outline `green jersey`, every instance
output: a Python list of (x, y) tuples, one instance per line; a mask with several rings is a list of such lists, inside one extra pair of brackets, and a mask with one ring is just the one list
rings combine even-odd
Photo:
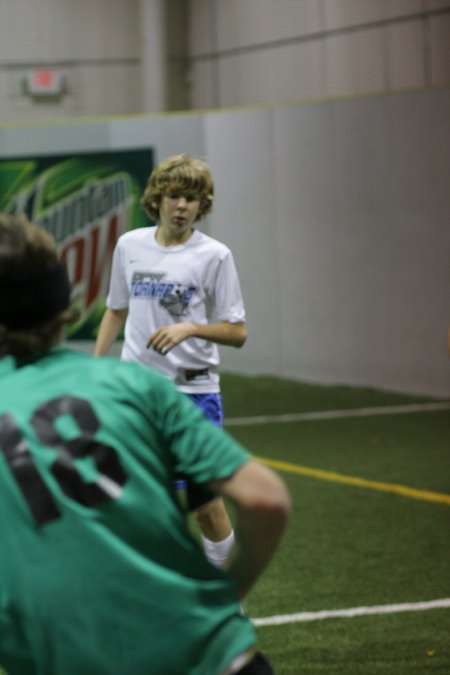
[(0, 361), (0, 664), (12, 675), (218, 675), (237, 655), (256, 643), (251, 621), (241, 614), (234, 582), (223, 572), (209, 564), (190, 530), (174, 488), (174, 475), (182, 473), (198, 484), (232, 475), (250, 456), (227, 434), (209, 422), (187, 397), (179, 393), (163, 376), (145, 367), (109, 358), (98, 358), (58, 347), (41, 357), (22, 364), (7, 356)]

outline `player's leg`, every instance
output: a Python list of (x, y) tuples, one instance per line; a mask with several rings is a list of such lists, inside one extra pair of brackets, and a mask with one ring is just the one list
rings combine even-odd
[[(191, 492), (189, 485), (187, 490), (190, 503), (194, 506), (196, 501), (199, 505), (194, 509), (194, 516), (201, 531), (202, 541), (206, 556), (211, 563), (219, 567), (226, 561), (234, 544), (234, 531), (222, 499), (216, 498), (210, 500), (198, 499), (195, 493), (195, 489)], [(188, 395), (191, 399), (203, 412), (208, 419), (218, 426), (223, 426), (223, 408), (222, 399), (219, 393), (207, 394)]]
[(201, 531), (202, 543), (207, 557), (210, 562), (219, 567), (223, 565), (227, 559), (234, 544), (234, 533), (233, 528), (222, 499), (218, 498), (208, 502), (195, 511), (194, 515)]

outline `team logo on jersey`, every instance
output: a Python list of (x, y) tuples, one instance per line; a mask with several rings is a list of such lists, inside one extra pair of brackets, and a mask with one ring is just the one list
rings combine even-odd
[(179, 317), (187, 315), (187, 309), (190, 301), (196, 288), (193, 286), (165, 280), (165, 273), (161, 273), (139, 272), (137, 271), (133, 274), (131, 286), (131, 298), (144, 299), (149, 298), (158, 300), (160, 305), (166, 309), (172, 316)]

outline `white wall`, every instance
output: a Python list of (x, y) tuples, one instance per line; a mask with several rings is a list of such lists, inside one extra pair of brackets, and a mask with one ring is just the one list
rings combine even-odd
[[(0, 121), (55, 119), (107, 115), (118, 115), (186, 109), (203, 109), (285, 101), (302, 101), (444, 85), (450, 83), (450, 0), (21, 0), (20, 0), (0, 0)], [(55, 67), (67, 81), (62, 96), (36, 99), (27, 94), (23, 84), (26, 73), (43, 66)]]
[(248, 311), (249, 342), (242, 350), (222, 349), (223, 368), (248, 373), (266, 373), (326, 383), (365, 385), (407, 392), (450, 395), (449, 360), (447, 352), (450, 288), (450, 203), (448, 199), (450, 140), (448, 132), (450, 92), (449, 88), (340, 101), (201, 114), (143, 117), (86, 124), (0, 129), (0, 156), (135, 147), (154, 145), (157, 160), (176, 152), (187, 151), (208, 159), (214, 172), (217, 189), (216, 206), (206, 225), (207, 231), (233, 248), (241, 278)]
[[(52, 119), (99, 115), (121, 115), (141, 110), (143, 77), (141, 61), (142, 43), (139, 20), (139, 0), (0, 0), (0, 120), (4, 121)], [(56, 68), (65, 80), (65, 91), (61, 96), (34, 98), (27, 93), (24, 83), (26, 76), (32, 69), (46, 66)]]
[(191, 64), (191, 108), (223, 107), (269, 102), (302, 100), (349, 96), (444, 84), (450, 81), (450, 0), (191, 0), (189, 57)]
[[(231, 245), (236, 255), (246, 295), (251, 329), (248, 346), (238, 354), (223, 350), (223, 367), (254, 372), (266, 371), (316, 381), (367, 385), (413, 392), (450, 393), (450, 371), (446, 345), (450, 294), (450, 203), (448, 198), (450, 143), (448, 128), (450, 101), (448, 89), (347, 101), (213, 115), (206, 117), (207, 145), (220, 190), (211, 232)], [(228, 187), (221, 201), (220, 186)]]

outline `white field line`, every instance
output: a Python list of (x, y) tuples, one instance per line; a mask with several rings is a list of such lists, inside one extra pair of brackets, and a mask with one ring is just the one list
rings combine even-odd
[(438, 402), (416, 404), (410, 404), (391, 406), (385, 406), (327, 411), (317, 411), (313, 412), (255, 416), (251, 417), (231, 418), (225, 420), (225, 426), (229, 427), (234, 426), (242, 426), (272, 423), (298, 422), (310, 420), (336, 419), (380, 415), (385, 415), (450, 410), (450, 401)]
[(300, 622), (305, 622), (335, 618), (350, 618), (360, 616), (422, 611), (443, 608), (450, 608), (450, 598), (415, 603), (395, 604), (366, 607), (358, 607), (346, 609), (334, 610), (326, 610), (314, 612), (305, 612), (252, 619), (252, 623), (258, 627), (262, 626), (279, 625)]

